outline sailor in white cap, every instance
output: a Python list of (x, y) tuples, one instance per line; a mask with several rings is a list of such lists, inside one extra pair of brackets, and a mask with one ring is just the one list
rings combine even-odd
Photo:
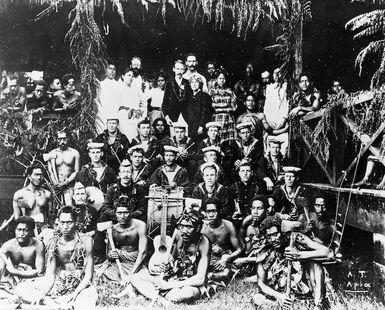
[(76, 176), (76, 180), (82, 183), (85, 187), (92, 186), (97, 187), (104, 193), (106, 193), (108, 185), (114, 183), (116, 178), (116, 174), (112, 168), (107, 165), (102, 161), (103, 153), (104, 143), (96, 142), (89, 142), (87, 145), (90, 162), (82, 167)]
[[(202, 149), (203, 157), (205, 163), (214, 163), (218, 165), (219, 166), (218, 179), (219, 183), (223, 183), (224, 181), (224, 173), (219, 161), (220, 161), (221, 149), (217, 146), (209, 146)], [(204, 164), (202, 164), (197, 171), (194, 176), (194, 183), (197, 184), (203, 182), (203, 175), (200, 169), (200, 167)]]
[(197, 152), (197, 157), (198, 163), (199, 165), (203, 163), (204, 161), (203, 156), (204, 158), (203, 149), (204, 148), (210, 146), (216, 146), (220, 147), (221, 146), (220, 142), (220, 136), (219, 134), (222, 127), (221, 123), (215, 122), (210, 122), (206, 124), (207, 134), (207, 138), (204, 139), (198, 143)]
[(276, 186), (282, 185), (284, 180), (283, 172), (283, 168), (286, 164), (286, 158), (282, 155), (281, 150), (281, 146), (283, 142), (273, 136), (269, 136), (268, 139), (269, 152), (265, 156), (264, 160), (267, 173), (267, 175), (272, 181)]
[(202, 199), (202, 206), (210, 198), (217, 198), (221, 201), (222, 211), (222, 219), (231, 219), (231, 215), (233, 214), (233, 206), (230, 202), (230, 198), (226, 189), (222, 184), (218, 183), (218, 175), (220, 171), (220, 167), (214, 163), (205, 163), (199, 168), (203, 175), (203, 182), (198, 184), (194, 189), (191, 198)]
[(188, 177), (187, 170), (176, 164), (176, 159), (179, 152), (178, 148), (173, 146), (165, 145), (164, 148), (164, 158), (165, 164), (155, 170), (150, 179), (149, 183), (153, 187), (158, 186), (169, 187), (173, 189), (177, 187), (187, 187), (189, 183)]
[(289, 214), (292, 220), (297, 220), (299, 215), (303, 212), (302, 207), (297, 205), (296, 201), (299, 196), (301, 196), (301, 186), (298, 185), (299, 175), (302, 169), (294, 165), (282, 167), (284, 174), (284, 184), (274, 190), (273, 195), (276, 200), (276, 211), (285, 214)]
[(104, 162), (109, 166), (117, 173), (119, 168), (120, 163), (125, 157), (130, 144), (128, 139), (118, 128), (119, 124), (119, 120), (113, 116), (109, 116), (107, 119), (107, 127), (105, 131), (96, 137), (95, 142), (99, 142), (104, 144), (103, 152), (104, 154)]
[(179, 155), (177, 157), (177, 164), (187, 169), (188, 172), (191, 179), (197, 168), (196, 158), (196, 144), (191, 138), (186, 135), (187, 124), (182, 122), (178, 122), (173, 124), (174, 129), (173, 146), (177, 147), (179, 151)]
[(131, 160), (133, 170), (132, 173), (132, 177), (133, 183), (139, 185), (143, 186), (147, 185), (149, 178), (150, 178), (153, 171), (152, 167), (149, 164), (145, 163), (144, 159), (145, 153), (143, 147), (140, 145), (135, 145), (128, 150), (128, 153), (130, 157), (130, 162)]

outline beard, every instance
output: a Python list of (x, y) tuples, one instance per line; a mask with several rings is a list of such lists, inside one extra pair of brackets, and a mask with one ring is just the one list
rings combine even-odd
[(136, 68), (134, 68), (133, 71), (134, 77), (139, 77), (137, 76), (141, 75), (142, 71), (142, 69)]

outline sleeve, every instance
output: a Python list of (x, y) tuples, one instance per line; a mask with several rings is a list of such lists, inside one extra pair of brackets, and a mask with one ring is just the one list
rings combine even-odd
[(227, 189), (224, 186), (218, 195), (218, 199), (220, 199), (222, 203), (222, 217), (225, 219), (231, 220), (232, 215), (234, 212), (234, 206), (233, 201), (229, 198), (231, 198), (229, 193)]
[(106, 196), (105, 197), (105, 201), (99, 212), (99, 220), (103, 221), (110, 218), (113, 218), (115, 214), (114, 215), (113, 204), (113, 199), (115, 188), (114, 186), (110, 186), (107, 190)]
[(162, 105), (162, 109), (165, 116), (169, 115), (170, 113), (170, 108), (171, 110), (170, 104), (170, 100), (171, 90), (172, 86), (170, 81), (167, 81), (165, 85), (165, 90)]
[(160, 186), (160, 172), (159, 168), (155, 170), (149, 179), (149, 185), (155, 184), (159, 186)]

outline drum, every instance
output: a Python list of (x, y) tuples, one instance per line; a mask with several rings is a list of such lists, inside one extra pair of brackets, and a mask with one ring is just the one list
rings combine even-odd
[(168, 198), (163, 199), (163, 203), (167, 202), (167, 226), (169, 226), (172, 218), (176, 219), (180, 217), (183, 211), (183, 187), (178, 187), (175, 189), (168, 191), (164, 188), (161, 187), (149, 188), (149, 196), (148, 204), (147, 217), (148, 235), (152, 237), (161, 233), (159, 227), (161, 222), (162, 210), (162, 198), (166, 194)]
[(94, 208), (98, 211), (102, 206), (104, 202), (104, 195), (102, 191), (98, 188), (97, 187), (89, 186), (90, 187), (86, 187), (86, 192), (88, 199), (88, 205)]

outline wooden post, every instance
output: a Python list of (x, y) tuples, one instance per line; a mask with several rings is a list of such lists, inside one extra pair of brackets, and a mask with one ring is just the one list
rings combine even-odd
[(295, 0), (295, 4), (294, 7), (298, 8), (299, 12), (300, 15), (299, 20), (296, 26), (295, 37), (295, 41), (294, 60), (294, 79), (298, 78), (303, 69), (303, 43), (302, 45), (303, 39), (303, 16), (302, 11), (301, 4), (299, 0)]

